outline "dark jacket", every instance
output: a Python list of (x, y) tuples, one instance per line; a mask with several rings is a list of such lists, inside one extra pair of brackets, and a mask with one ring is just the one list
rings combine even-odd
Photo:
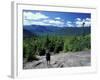
[(50, 53), (46, 53), (46, 60), (49, 61), (50, 61), (50, 55), (51, 57)]

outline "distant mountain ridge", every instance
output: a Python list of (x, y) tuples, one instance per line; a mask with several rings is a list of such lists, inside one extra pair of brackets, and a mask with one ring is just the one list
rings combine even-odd
[(86, 34), (84, 35), (89, 34), (90, 34), (91, 30), (91, 27), (63, 27), (49, 26), (45, 26), (35, 25), (31, 25), (29, 26), (23, 26), (23, 35), (26, 36), (39, 35), (39, 36), (46, 35), (61, 35), (59, 36), (66, 35), (70, 36), (73, 35), (81, 35)]

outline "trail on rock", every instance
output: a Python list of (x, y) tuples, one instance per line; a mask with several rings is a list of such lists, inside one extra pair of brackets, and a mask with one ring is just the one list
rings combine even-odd
[(86, 66), (90, 66), (91, 64), (91, 52), (89, 51), (82, 51), (78, 52), (75, 52), (61, 53), (53, 55), (51, 55), (51, 61), (49, 65), (48, 66), (45, 58), (45, 56), (38, 56), (39, 60), (37, 61), (28, 62), (24, 63), (23, 68), (26, 69), (37, 69), (41, 68), (39, 69), (44, 68), (56, 68), (71, 67), (75, 67)]

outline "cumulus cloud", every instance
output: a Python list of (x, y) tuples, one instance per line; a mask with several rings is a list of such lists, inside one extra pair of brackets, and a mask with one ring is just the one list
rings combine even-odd
[(65, 27), (82, 27), (83, 25), (83, 21), (85, 23), (84, 26), (84, 27), (88, 27), (91, 26), (91, 18), (87, 18), (83, 19), (79, 18), (79, 17), (72, 21), (70, 21), (66, 19), (66, 21), (65, 21), (60, 17), (52, 17), (54, 18), (49, 17), (46, 15), (42, 13), (38, 12), (32, 13), (34, 12), (28, 11), (23, 13), (24, 15), (24, 25), (38, 25), (51, 26)]
[(81, 21), (76, 21), (75, 24), (76, 27), (82, 27), (83, 22)]
[(67, 24), (66, 22), (67, 27), (74, 27), (73, 23), (71, 21), (67, 21)]
[(38, 12), (36, 13), (28, 12), (24, 12), (24, 19), (29, 20), (36, 20), (43, 19), (47, 19), (49, 17)]
[(63, 22), (59, 20), (53, 20), (49, 21), (49, 23), (55, 25), (56, 26), (63, 27), (64, 26), (64, 22)]
[(84, 27), (90, 27), (91, 25), (91, 18), (86, 18), (82, 19), (80, 18), (76, 18), (75, 21), (67, 21), (66, 26), (69, 27), (83, 27), (83, 23), (84, 23)]
[(41, 13), (36, 13), (28, 12), (24, 12), (24, 25), (45, 25), (43, 26), (47, 25), (45, 26), (49, 25), (62, 27), (64, 23), (61, 19), (60, 17), (56, 17), (53, 19), (51, 19), (47, 16)]
[(56, 17), (53, 19), (51, 19), (47, 16), (43, 14), (38, 12), (36, 13), (28, 12), (24, 12), (24, 25), (34, 25), (32, 24), (39, 25), (48, 25), (59, 26), (63, 25), (63, 22), (59, 20), (62, 19), (60, 17)]
[(30, 25), (31, 23), (31, 21), (27, 20), (24, 19), (24, 25)]
[(62, 24), (64, 23), (58, 20), (49, 20), (49, 23), (54, 24)]
[(90, 18), (86, 18), (86, 21), (91, 21), (91, 19)]
[(48, 20), (43, 20), (44, 23), (47, 24), (55, 26), (63, 27), (64, 26), (64, 22), (60, 20), (50, 19), (46, 19)]
[(85, 22), (84, 27), (90, 27), (91, 25), (91, 19), (89, 18), (82, 19), (80, 18), (76, 18), (76, 21), (74, 22), (76, 27), (83, 27), (83, 22), (84, 24)]
[(54, 18), (57, 20), (58, 20), (62, 19), (59, 17)]
[(81, 18), (76, 18), (76, 21), (81, 21)]
[(86, 18), (85, 22), (85, 26), (91, 26), (91, 19), (90, 18)]

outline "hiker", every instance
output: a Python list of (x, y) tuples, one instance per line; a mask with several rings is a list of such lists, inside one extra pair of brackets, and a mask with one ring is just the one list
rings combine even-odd
[(46, 50), (46, 57), (47, 65), (50, 64), (50, 60), (51, 54), (50, 56), (49, 50)]

